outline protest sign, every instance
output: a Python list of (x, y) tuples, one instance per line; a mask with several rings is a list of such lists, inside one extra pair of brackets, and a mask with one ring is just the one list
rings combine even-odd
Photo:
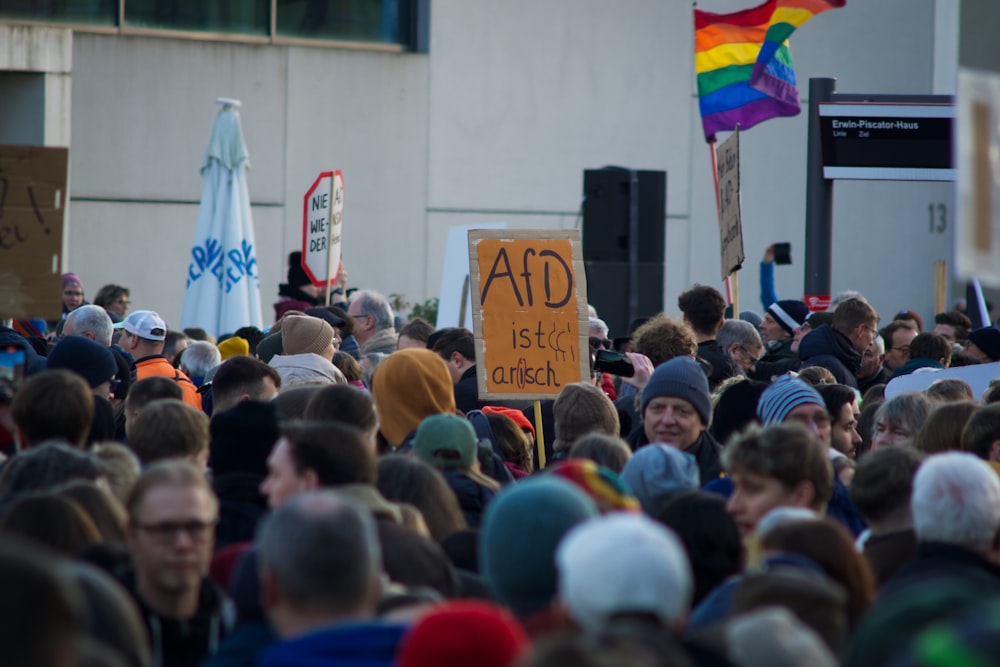
[(723, 281), (740, 268), (745, 258), (743, 247), (739, 167), (739, 128), (725, 141), (718, 147), (717, 156), (720, 245), (721, 273)]
[(536, 399), (555, 398), (564, 386), (589, 377), (589, 355), (585, 275), (579, 231), (515, 230), (470, 230), (469, 236), (470, 273), (480, 399)]
[(314, 286), (326, 287), (331, 279), (335, 281), (341, 258), (343, 203), (344, 190), (342, 172), (338, 170), (320, 173), (306, 192), (303, 201), (302, 258), (302, 267)]

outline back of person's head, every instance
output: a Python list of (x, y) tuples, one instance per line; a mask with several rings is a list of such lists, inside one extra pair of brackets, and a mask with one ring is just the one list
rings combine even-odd
[[(264, 594), (277, 594), (283, 604), (299, 613), (323, 614), (365, 617), (371, 615), (380, 592), (381, 550), (374, 521), (369, 512), (333, 491), (322, 490), (299, 494), (277, 509), (265, 520), (258, 533), (256, 544)], [(284, 628), (278, 627), (279, 635)]]
[(218, 347), (206, 341), (195, 341), (181, 353), (180, 365), (190, 377), (204, 378), (214, 369), (221, 364), (221, 353)]
[(716, 494), (695, 490), (662, 497), (659, 502), (644, 511), (650, 516), (673, 530), (683, 543), (691, 563), (694, 579), (694, 591), (692, 606), (696, 606), (721, 583), (731, 576), (741, 571), (743, 559), (743, 545), (739, 530), (731, 515), (727, 512), (725, 499)]
[(809, 366), (800, 369), (798, 372), (798, 378), (802, 381), (814, 387), (836, 384), (836, 378), (830, 370), (821, 366)]
[(611, 471), (620, 475), (633, 453), (627, 443), (618, 436), (599, 433), (593, 433), (584, 436), (575, 441), (569, 452), (569, 458), (590, 460)]
[(377, 465), (373, 442), (359, 430), (348, 425), (334, 422), (308, 423), (292, 422), (282, 426), (282, 436), (287, 439), (290, 456), (295, 467), (300, 473), (309, 470), (314, 472), (321, 487), (333, 487), (351, 484), (362, 484), (373, 485), (377, 478)]
[(327, 385), (323, 384), (302, 384), (286, 385), (272, 401), (276, 408), (279, 422), (304, 420), (308, 403)]
[(460, 354), (465, 360), (475, 362), (476, 358), (474, 338), (472, 332), (463, 328), (449, 328), (436, 333), (432, 351), (448, 363), (456, 352)]
[(667, 497), (684, 491), (698, 489), (701, 483), (698, 465), (694, 456), (673, 446), (665, 444), (649, 444), (636, 451), (625, 466), (621, 476), (622, 480), (636, 497), (644, 511), (648, 513)]
[(358, 290), (351, 296), (351, 303), (358, 302), (358, 315), (363, 316), (370, 316), (374, 318), (376, 330), (392, 329), (394, 325), (394, 314), (390, 305), (385, 296), (373, 290)]
[(100, 462), (104, 477), (107, 481), (111, 492), (118, 502), (124, 505), (135, 482), (141, 473), (141, 464), (135, 454), (126, 446), (117, 442), (101, 442), (94, 445), (91, 452)]
[(938, 313), (934, 316), (935, 325), (942, 324), (954, 327), (956, 341), (962, 341), (966, 339), (972, 328), (971, 320), (962, 312), (955, 310)]
[(426, 417), (437, 414), (451, 414), (455, 412), (454, 385), (446, 364), (438, 355), (427, 349), (404, 349), (390, 355), (373, 371), (370, 386), (380, 424), (380, 431), (388, 443), (397, 448), (410, 433), (414, 431)]
[(93, 395), (86, 381), (76, 374), (67, 370), (53, 370), (40, 373), (26, 379), (24, 383), (15, 393), (10, 410), (21, 449), (29, 448), (47, 440), (60, 439), (74, 446), (82, 447), (90, 430), (94, 412)]
[(978, 408), (977, 404), (969, 400), (941, 404), (933, 409), (914, 438), (913, 445), (916, 450), (928, 455), (940, 452), (953, 450), (962, 451), (962, 433), (971, 416)]
[(363, 369), (356, 359), (349, 354), (338, 350), (334, 355), (332, 362), (341, 372), (349, 383), (361, 381), (363, 377)]
[(127, 519), (123, 504), (107, 491), (95, 482), (83, 480), (74, 480), (52, 489), (52, 493), (76, 502), (79, 506), (89, 517), (98, 531), (101, 542), (110, 543), (124, 544), (125, 540), (124, 530)]
[(757, 408), (761, 395), (769, 387), (766, 383), (748, 379), (743, 379), (724, 386), (720, 385), (719, 392), (714, 398), (714, 405), (710, 428), (710, 432), (717, 441), (724, 446), (730, 438), (746, 429), (750, 424), (759, 424)]
[(368, 393), (356, 387), (348, 385), (331, 385), (323, 387), (310, 397), (305, 410), (304, 419), (310, 421), (332, 421), (350, 425), (368, 434), (373, 434), (378, 424), (373, 401)]
[(420, 317), (412, 317), (404, 326), (400, 328), (399, 333), (400, 338), (406, 337), (416, 342), (422, 343), (426, 346), (429, 337), (434, 331), (434, 326), (424, 319)]
[(103, 647), (113, 650), (117, 656), (122, 657), (125, 667), (147, 667), (153, 663), (146, 629), (140, 612), (134, 600), (124, 587), (104, 571), (95, 566), (79, 561), (69, 561), (63, 566), (68, 577), (80, 591), (86, 633)]
[(102, 478), (103, 468), (100, 462), (90, 453), (73, 448), (60, 442), (47, 442), (30, 450), (19, 452), (4, 465), (0, 474), (0, 498), (9, 498), (16, 495), (36, 491), (43, 491), (68, 481), (78, 479), (96, 481)]
[(384, 497), (393, 502), (410, 504), (419, 509), (424, 518), (432, 538), (438, 542), (457, 532), (466, 530), (468, 526), (455, 495), (439, 471), (431, 465), (411, 456), (384, 456), (378, 462), (377, 487)]
[(76, 664), (79, 636), (83, 626), (79, 595), (62, 573), (57, 559), (35, 546), (19, 540), (0, 540), (0, 588), (4, 593), (0, 598), (0, 643), (3, 647), (3, 663), (11, 666), (40, 667), (59, 667)]
[[(492, 598), (508, 607), (517, 615), (523, 617), (542, 611), (552, 604), (557, 593), (556, 550), (564, 535), (574, 526), (598, 513), (595, 502), (570, 482), (550, 476), (529, 478), (502, 490), (487, 507), (480, 530), (479, 571)], [(536, 511), (543, 506), (546, 511)]]
[(574, 621), (587, 632), (593, 633), (601, 631), (613, 617), (625, 615), (652, 616), (666, 629), (687, 618), (693, 591), (693, 581), (690, 563), (683, 545), (671, 530), (641, 514), (628, 514), (619, 512), (589, 519), (570, 530), (562, 540), (555, 555), (559, 574), (559, 596)]
[(177, 400), (169, 399), (154, 402), (146, 406), (129, 429), (129, 445), (144, 465), (165, 459), (178, 458), (199, 462), (203, 465), (207, 462), (208, 450), (210, 439), (209, 420), (205, 413)]
[(126, 402), (126, 411), (134, 416), (147, 405), (155, 401), (164, 399), (183, 400), (183, 392), (178, 383), (171, 378), (162, 376), (152, 376), (134, 383), (130, 388)]
[(476, 665), (480, 667), (505, 667), (516, 664), (519, 658), (530, 650), (530, 640), (516, 619), (506, 609), (482, 600), (459, 600), (447, 602), (422, 615), (406, 635), (397, 654), (397, 667), (425, 667), (431, 665), (442, 667), (456, 667), (460, 665)]
[(71, 327), (71, 331), (77, 335), (91, 334), (95, 341), (107, 347), (111, 345), (113, 334), (113, 323), (106, 310), (98, 305), (86, 304), (70, 312), (66, 317), (65, 327)]
[(554, 447), (557, 451), (568, 450), (577, 439), (593, 433), (601, 433), (612, 436), (618, 435), (620, 430), (618, 413), (614, 405), (603, 391), (586, 381), (564, 385), (553, 405), (554, 427)]
[(952, 347), (949, 341), (943, 335), (930, 332), (923, 332), (914, 337), (910, 343), (910, 358), (913, 359), (923, 358), (941, 362), (944, 366), (948, 366), (952, 355)]
[(833, 473), (823, 444), (801, 424), (795, 423), (771, 424), (763, 428), (752, 427), (742, 435), (733, 439), (723, 452), (723, 459), (726, 469), (730, 474), (747, 472), (777, 480), (787, 489), (791, 489), (804, 482), (811, 483), (814, 493), (811, 508), (818, 511), (824, 510), (833, 493)]
[(908, 447), (884, 447), (871, 452), (859, 460), (850, 488), (850, 497), (863, 518), (869, 523), (880, 528), (889, 521), (898, 526), (908, 525), (910, 518), (910, 502), (914, 477), (923, 459), (922, 453)]
[(960, 441), (962, 450), (971, 453), (984, 460), (1000, 460), (1000, 444), (993, 445), (1000, 442), (1000, 404), (989, 404), (975, 410), (969, 418), (962, 431)]
[(644, 355), (649, 358), (654, 368), (675, 357), (682, 356), (694, 357), (697, 349), (697, 343), (690, 328), (679, 321), (659, 314), (638, 327), (632, 334), (630, 344), (630, 350)]
[(259, 328), (253, 326), (247, 326), (237, 329), (233, 334), (234, 337), (242, 338), (248, 342), (248, 353), (251, 357), (255, 356), (257, 344), (266, 336)]
[(180, 332), (174, 332), (182, 337), (186, 337), (194, 341), (201, 341), (215, 343), (215, 338), (208, 333), (204, 328), (191, 326), (193, 327), (186, 327)]
[(523, 430), (510, 417), (499, 413), (483, 413), (500, 448), (504, 460), (513, 463), (525, 472), (531, 473), (533, 466), (533, 460), (530, 440)]
[(992, 551), (1000, 524), (1000, 479), (986, 463), (968, 453), (948, 452), (928, 458), (920, 467), (914, 479), (911, 506), (916, 535), (920, 542), (940, 542), (964, 547), (985, 555)]
[(976, 400), (971, 387), (967, 382), (958, 378), (946, 378), (933, 381), (924, 393), (932, 400), (938, 403), (961, 402), (971, 402)]
[(845, 335), (850, 335), (860, 324), (870, 327), (874, 330), (878, 323), (879, 317), (876, 311), (862, 298), (852, 297), (844, 300), (837, 305), (833, 315), (832, 328)]
[(76, 501), (51, 492), (22, 494), (0, 515), (0, 536), (6, 539), (12, 536), (18, 536), (61, 556), (73, 557), (89, 546), (102, 542), (102, 535), (89, 515)]
[(713, 335), (717, 332), (724, 315), (726, 303), (721, 293), (716, 289), (710, 286), (695, 284), (692, 288), (682, 293), (678, 299), (678, 306), (687, 321), (695, 332), (706, 335)]
[(266, 381), (270, 379), (274, 389), (281, 389), (281, 378), (275, 369), (258, 359), (247, 356), (237, 356), (227, 360), (218, 367), (212, 379), (213, 410), (221, 412), (231, 407), (241, 400), (267, 400), (271, 398), (269, 393), (270, 389)]

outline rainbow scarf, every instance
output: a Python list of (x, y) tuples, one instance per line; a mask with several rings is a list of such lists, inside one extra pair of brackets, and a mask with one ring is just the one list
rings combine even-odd
[(700, 108), (706, 140), (713, 143), (716, 132), (749, 128), (772, 117), (797, 115), (800, 111), (798, 91), (787, 39), (801, 25), (817, 14), (846, 4), (846, 0), (769, 0), (760, 6), (728, 14), (716, 14), (695, 9), (695, 64)]

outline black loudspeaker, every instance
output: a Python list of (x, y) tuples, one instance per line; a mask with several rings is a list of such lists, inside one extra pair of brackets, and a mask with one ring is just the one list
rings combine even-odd
[(665, 242), (666, 173), (662, 171), (630, 170), (618, 166), (584, 171), (583, 238), (583, 255), (587, 271), (589, 301), (610, 328), (613, 336), (625, 336), (630, 321), (636, 317), (656, 314), (663, 310), (663, 270)]

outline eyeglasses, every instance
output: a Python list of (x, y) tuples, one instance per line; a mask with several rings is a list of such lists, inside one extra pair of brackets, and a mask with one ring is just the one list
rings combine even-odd
[(906, 345), (906, 346), (891, 347), (890, 350), (897, 350), (901, 352), (901, 353), (908, 354), (910, 350), (910, 346)]
[(147, 524), (136, 521), (134, 525), (139, 529), (151, 535), (156, 541), (167, 544), (173, 543), (179, 533), (184, 532), (193, 542), (200, 543), (208, 542), (219, 519), (206, 522), (199, 521), (179, 522), (164, 522), (152, 524)]
[(759, 356), (755, 356), (748, 351), (743, 345), (739, 345), (737, 349), (738, 349), (745, 355), (749, 358), (751, 364), (755, 364), (759, 362), (764, 354), (762, 354)]

